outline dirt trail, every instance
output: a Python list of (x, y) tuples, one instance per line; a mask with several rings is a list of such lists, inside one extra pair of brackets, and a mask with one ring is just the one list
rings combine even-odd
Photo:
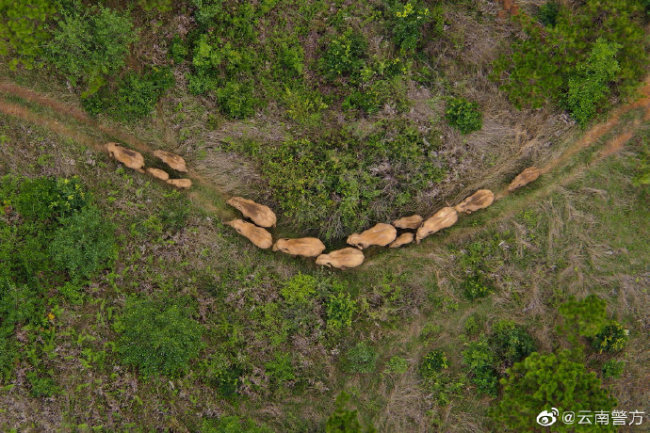
[[(32, 103), (52, 109), (60, 116), (67, 116), (104, 134), (125, 143), (143, 153), (150, 154), (155, 150), (152, 146), (125, 131), (103, 125), (79, 109), (32, 90), (7, 81), (0, 81), (0, 93), (19, 97)], [(593, 126), (578, 140), (565, 149), (560, 155), (541, 167), (541, 172), (545, 174), (565, 165), (579, 152), (592, 145), (620, 124), (622, 116), (634, 109), (645, 107), (646, 111), (644, 121), (650, 120), (650, 75), (640, 90), (641, 98), (633, 102), (619, 107), (612, 111), (605, 122)], [(105, 142), (72, 128), (51, 116), (36, 113), (23, 106), (8, 101), (0, 96), (0, 112), (43, 126), (59, 134), (100, 151), (105, 151)], [(189, 170), (188, 175), (198, 187), (189, 193), (189, 198), (204, 210), (222, 219), (232, 217), (231, 213), (215, 205), (210, 196), (215, 196), (224, 200), (227, 196), (220, 187), (194, 170)], [(553, 187), (571, 182), (584, 168), (584, 163), (553, 183), (532, 193), (527, 194), (525, 198), (507, 210), (500, 213), (495, 219), (501, 219), (511, 216), (550, 191)], [(605, 144), (591, 163), (611, 155), (621, 149), (634, 135), (634, 131), (640, 127), (643, 122), (636, 120), (629, 130), (611, 139)], [(445, 238), (445, 243), (470, 235), (481, 228), (471, 228), (459, 229)], [(496, 200), (506, 197), (510, 193), (505, 188), (495, 192)]]

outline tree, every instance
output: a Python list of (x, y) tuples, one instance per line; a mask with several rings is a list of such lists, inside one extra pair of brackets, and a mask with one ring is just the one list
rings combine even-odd
[(27, 69), (31, 69), (34, 65), (35, 60), (40, 56), (43, 43), (50, 38), (46, 23), (52, 18), (56, 10), (51, 0), (32, 0), (28, 1), (0, 0), (0, 57), (9, 55), (14, 58), (8, 63), (13, 70), (19, 63), (24, 65)]
[[(541, 411), (556, 408), (561, 412), (572, 411), (577, 413), (581, 410), (595, 410), (610, 411), (618, 402), (606, 390), (601, 388), (601, 382), (594, 373), (586, 370), (584, 364), (572, 361), (568, 350), (557, 353), (542, 354), (535, 352), (523, 361), (516, 364), (507, 372), (508, 376), (500, 381), (504, 387), (502, 398), (490, 414), (497, 423), (509, 432), (534, 431), (539, 427), (535, 421), (537, 416)], [(557, 421), (553, 426), (553, 432), (613, 432), (616, 428), (611, 425), (568, 425)]]

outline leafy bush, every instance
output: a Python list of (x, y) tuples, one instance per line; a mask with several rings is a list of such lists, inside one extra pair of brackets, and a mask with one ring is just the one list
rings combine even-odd
[(201, 367), (202, 375), (207, 381), (207, 383), (216, 388), (220, 395), (225, 398), (233, 397), (237, 392), (243, 372), (242, 368), (229, 356), (223, 353), (217, 353), (212, 355), (208, 358), (201, 361)]
[[(517, 432), (530, 430), (532, 424), (541, 410), (549, 410), (554, 407), (564, 410), (578, 410), (596, 407), (606, 412), (615, 407), (616, 401), (606, 389), (601, 388), (601, 383), (594, 373), (587, 371), (583, 363), (571, 361), (571, 356), (566, 350), (557, 354), (546, 354), (534, 353), (508, 370), (508, 376), (500, 382), (503, 384), (503, 395), (498, 404), (490, 412), (495, 421), (500, 424), (505, 431)], [(553, 427), (553, 431), (564, 432), (575, 431), (575, 426), (557, 422)], [(580, 431), (596, 431), (593, 425)], [(603, 426), (602, 431), (610, 431), (612, 427)]]
[(352, 324), (352, 319), (357, 309), (357, 305), (356, 301), (352, 299), (348, 293), (339, 292), (329, 297), (326, 304), (327, 324), (327, 329), (337, 332), (350, 327)]
[(463, 361), (467, 369), (471, 376), (472, 383), (475, 384), (478, 390), (489, 395), (496, 396), (498, 388), (498, 383), (499, 377), (497, 372), (494, 367), (496, 360), (494, 353), (485, 340), (481, 340), (469, 344), (467, 349), (462, 352), (463, 357)]
[(315, 277), (306, 274), (298, 273), (285, 282), (280, 289), (280, 293), (287, 303), (291, 305), (296, 304), (301, 304), (307, 302), (315, 295), (318, 285), (318, 281)]
[(288, 353), (282, 352), (284, 353), (277, 353), (273, 360), (265, 364), (265, 368), (273, 387), (278, 388), (285, 384), (286, 382), (294, 380), (296, 378), (291, 361), (291, 355)]
[(172, 376), (179, 376), (189, 369), (189, 362), (197, 357), (203, 346), (201, 339), (202, 329), (201, 325), (191, 318), (187, 309), (174, 305), (167, 306), (160, 302), (130, 298), (115, 325), (116, 331), (120, 334), (117, 344), (118, 350), (124, 363), (138, 368), (140, 372), (146, 375), (161, 374)]
[(176, 83), (170, 68), (154, 69), (142, 75), (130, 72), (118, 81), (115, 89), (111, 86), (106, 86), (94, 94), (82, 100), (82, 104), (87, 111), (94, 115), (105, 113), (123, 121), (128, 121), (146, 117), (152, 112), (161, 96)]
[(606, 301), (593, 294), (587, 296), (584, 300), (578, 301), (573, 298), (559, 306), (559, 311), (565, 322), (564, 328), (566, 332), (576, 332), (581, 336), (591, 338), (596, 336), (606, 323)]
[(367, 45), (362, 35), (352, 30), (347, 30), (337, 38), (333, 38), (328, 44), (320, 60), (320, 68), (327, 79), (334, 80), (343, 76), (349, 76), (359, 72), (363, 67), (365, 63)]
[(624, 370), (625, 362), (612, 359), (604, 363), (601, 370), (604, 378), (617, 378), (621, 376)]
[(377, 354), (373, 347), (364, 342), (360, 342), (355, 346), (351, 348), (346, 352), (343, 363), (344, 368), (347, 372), (354, 373), (370, 373), (374, 371), (376, 366)]
[(186, 59), (189, 54), (189, 49), (185, 41), (177, 34), (170, 40), (168, 53), (172, 60), (177, 64), (182, 63)]
[(484, 297), (493, 292), (494, 289), (487, 279), (477, 272), (465, 278), (461, 284), (461, 288), (462, 288), (465, 295), (469, 300), (473, 300)]
[(546, 27), (552, 27), (556, 25), (557, 18), (559, 11), (559, 5), (556, 1), (552, 0), (547, 2), (540, 6), (537, 15), (538, 20)]
[(482, 129), (482, 116), (477, 103), (471, 102), (463, 98), (452, 98), (447, 103), (447, 107), (445, 113), (446, 118), (450, 125), (456, 127), (462, 134), (466, 134)]
[(511, 365), (523, 359), (536, 350), (536, 343), (524, 327), (509, 320), (501, 320), (495, 324), (489, 339), (489, 343), (497, 357), (507, 366)]
[(19, 63), (31, 70), (42, 53), (42, 47), (50, 37), (47, 24), (54, 18), (56, 10), (54, 3), (50, 0), (32, 0), (28, 2), (9, 0), (0, 0), (0, 49), (0, 56), (7, 56), (11, 58), (9, 65), (13, 70)]
[(576, 74), (570, 78), (568, 83), (569, 87), (567, 101), (570, 111), (579, 124), (583, 126), (596, 114), (598, 108), (604, 106), (607, 97), (610, 93), (610, 84), (620, 71), (620, 67), (616, 59), (616, 55), (621, 46), (607, 42), (604, 38), (599, 38), (594, 45), (589, 57), (585, 63), (577, 66)]
[(58, 269), (66, 271), (73, 281), (79, 281), (87, 278), (108, 264), (115, 256), (116, 251), (114, 236), (114, 226), (107, 222), (97, 207), (89, 206), (69, 216), (60, 219), (61, 226), (55, 233), (49, 248), (52, 260)]
[(440, 371), (449, 367), (446, 355), (440, 350), (434, 350), (427, 353), (423, 358), (420, 364), (419, 369), (420, 376), (426, 381), (435, 377)]
[(464, 334), (470, 337), (475, 336), (479, 334), (483, 327), (483, 320), (477, 313), (473, 313), (469, 316), (468, 316), (464, 323)]
[(205, 420), (202, 424), (200, 431), (200, 433), (272, 433), (272, 430), (263, 425), (261, 426), (256, 425), (252, 420), (242, 420), (235, 416), (227, 416), (214, 420)]
[(392, 16), (390, 21), (394, 42), (403, 50), (407, 51), (417, 49), (422, 32), (422, 27), (435, 18), (437, 33), (441, 33), (443, 24), (441, 12), (439, 5), (432, 12), (428, 8), (423, 6), (421, 2), (409, 0), (404, 4), (398, 1), (395, 2), (390, 10)]
[(374, 427), (370, 426), (366, 429), (363, 429), (361, 424), (358, 419), (358, 410), (351, 410), (346, 407), (350, 399), (349, 395), (343, 392), (337, 397), (335, 410), (327, 419), (325, 427), (325, 433), (374, 433), (375, 431)]
[(252, 83), (247, 81), (243, 82), (229, 81), (223, 87), (216, 89), (217, 102), (220, 107), (222, 112), (232, 118), (243, 119), (253, 115), (257, 107), (261, 106), (261, 101), (254, 96)]
[(623, 328), (621, 324), (615, 321), (612, 321), (602, 327), (592, 340), (592, 345), (599, 353), (606, 352), (614, 353), (623, 350), (628, 339), (629, 331)]
[(399, 374), (404, 374), (408, 369), (409, 365), (407, 360), (400, 356), (396, 355), (392, 357), (387, 363), (384, 372), (388, 374), (394, 373)]
[(63, 19), (59, 21), (59, 26), (54, 32), (52, 40), (46, 47), (48, 61), (66, 76), (73, 85), (86, 85), (87, 89), (82, 95), (86, 96), (95, 93), (104, 83), (106, 78), (113, 75), (124, 67), (130, 44), (135, 41), (135, 37), (130, 19), (109, 8), (99, 6), (92, 13), (79, 11), (73, 14), (66, 14)]

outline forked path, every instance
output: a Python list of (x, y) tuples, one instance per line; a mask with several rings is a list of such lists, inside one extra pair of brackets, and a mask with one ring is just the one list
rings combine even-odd
[[(49, 129), (55, 133), (100, 151), (105, 151), (105, 142), (82, 131), (75, 123), (82, 124), (95, 130), (102, 135), (120, 141), (145, 154), (152, 154), (155, 148), (125, 130), (104, 125), (76, 107), (7, 80), (0, 82), (0, 112)], [(540, 168), (543, 175), (569, 164), (575, 155), (598, 142), (601, 138), (615, 129), (622, 122), (622, 116), (634, 109), (645, 108), (645, 118), (631, 123), (629, 129), (607, 141), (594, 159), (599, 160), (620, 150), (634, 135), (635, 130), (650, 119), (650, 75), (640, 89), (640, 97), (633, 102), (621, 106), (613, 110), (605, 121), (590, 128), (582, 137), (571, 144), (558, 156)], [(206, 211), (223, 219), (234, 215), (226, 209), (215, 204), (214, 197), (224, 200), (227, 196), (223, 189), (196, 171), (190, 170), (188, 175), (198, 187), (189, 193), (194, 203)], [(511, 215), (520, 209), (546, 195), (554, 185), (565, 184), (576, 177), (587, 165), (583, 163), (576, 168), (555, 179), (553, 183), (523, 197), (516, 206), (505, 209), (493, 216), (493, 220), (498, 220)], [(57, 114), (37, 113), (24, 106), (7, 100), (1, 94), (17, 97), (34, 105), (49, 109)], [(459, 229), (455, 236), (451, 236), (446, 239), (462, 237), (476, 228)], [(506, 188), (495, 192), (496, 200), (506, 197), (508, 193)], [(69, 118), (75, 122), (64, 122)]]

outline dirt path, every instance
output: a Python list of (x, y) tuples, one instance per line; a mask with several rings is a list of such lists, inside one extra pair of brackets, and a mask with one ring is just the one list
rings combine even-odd
[[(89, 116), (78, 108), (61, 102), (35, 91), (7, 81), (0, 81), (0, 93), (17, 97), (36, 105), (49, 108), (61, 116), (68, 116), (76, 121), (93, 129), (108, 137), (104, 142), (63, 123), (52, 116), (36, 113), (21, 105), (10, 102), (0, 96), (0, 112), (47, 128), (58, 134), (103, 152), (105, 143), (111, 138), (118, 140), (145, 154), (151, 154), (155, 149), (150, 145), (125, 131), (104, 125)], [(617, 108), (610, 113), (607, 120), (592, 127), (579, 139), (569, 146), (558, 156), (541, 167), (542, 174), (547, 174), (569, 163), (576, 154), (594, 144), (620, 124), (622, 116), (632, 110), (644, 107), (646, 111), (644, 121), (650, 120), (650, 75), (640, 90), (640, 99)], [(198, 187), (189, 193), (190, 199), (202, 209), (222, 219), (231, 218), (234, 214), (223, 208), (216, 205), (213, 196), (223, 201), (228, 197), (221, 188), (194, 170), (189, 170), (188, 175)], [(493, 220), (501, 220), (515, 214), (547, 194), (557, 186), (567, 184), (583, 171), (586, 164), (582, 164), (556, 181), (525, 196), (514, 205), (496, 215)], [(634, 131), (642, 125), (641, 120), (631, 124), (631, 129), (614, 137), (604, 144), (600, 152), (591, 163), (616, 153), (634, 136)], [(444, 239), (444, 243), (455, 241), (475, 233), (480, 227), (456, 229)], [(496, 200), (504, 198), (509, 194), (506, 188), (495, 192)]]

